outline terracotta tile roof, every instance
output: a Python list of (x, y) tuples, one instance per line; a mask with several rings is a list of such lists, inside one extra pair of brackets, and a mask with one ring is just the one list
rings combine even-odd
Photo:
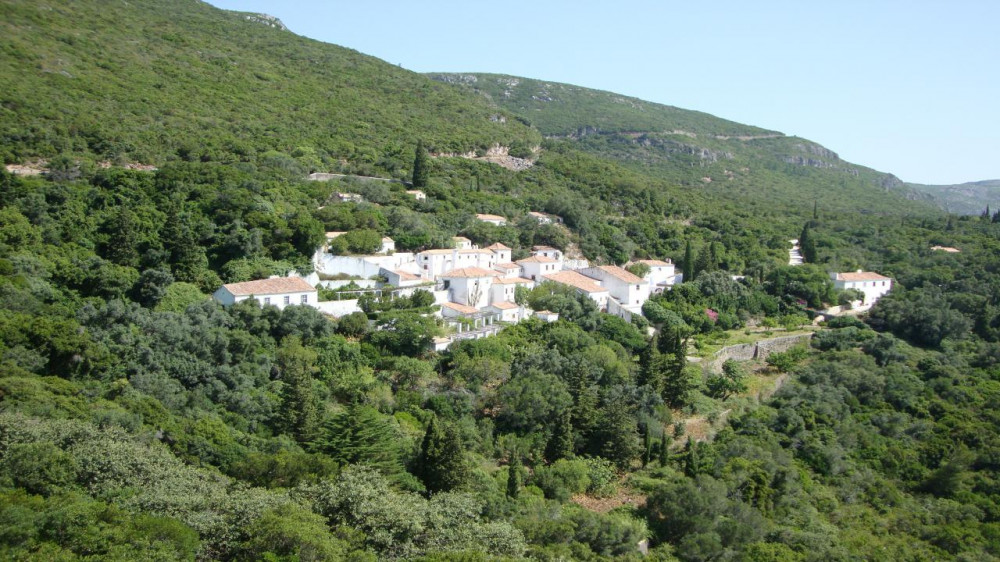
[(637, 260), (636, 263), (641, 263), (653, 267), (659, 267), (673, 265), (669, 260), (664, 261), (662, 260)]
[(257, 296), (274, 294), (308, 292), (314, 292), (317, 290), (302, 278), (298, 277), (285, 277), (283, 278), (274, 278), (227, 284), (223, 285), (225, 289), (235, 296), (246, 296), (253, 295)]
[(523, 278), (511, 278), (499, 277), (493, 280), (493, 284), (530, 284), (534, 282), (530, 280)]
[(495, 221), (499, 220), (500, 221), (506, 221), (506, 218), (501, 216), (490, 214), (477, 214), (476, 217), (480, 220), (486, 221), (489, 220)]
[(550, 246), (541, 245), (537, 245), (532, 247), (532, 251), (559, 251), (558, 249)]
[(385, 236), (387, 237), (382, 237), (382, 241), (385, 242), (394, 242), (394, 241), (391, 237)]
[(497, 276), (497, 272), (477, 267), (468, 267), (466, 268), (453, 269), (440, 275), (441, 278), (472, 278), (493, 277)]
[(594, 280), (575, 271), (570, 270), (542, 276), (547, 280), (571, 286), (588, 293), (593, 293), (608, 292), (608, 289), (597, 284)]
[(331, 231), (325, 233), (326, 237), (326, 238), (330, 239), (338, 237), (347, 233), (343, 231)]
[(547, 217), (548, 215), (542, 212), (530, 211), (528, 214), (535, 217)]
[(461, 236), (453, 236), (452, 239), (458, 241), (467, 242), (471, 242), (471, 240), (465, 237)]
[(627, 283), (644, 283), (643, 279), (618, 266), (598, 266), (595, 268), (601, 270), (609, 275)]
[(448, 308), (456, 311), (462, 314), (474, 314), (479, 311), (474, 307), (457, 303), (447, 302), (440, 305), (444, 308)]
[(404, 271), (396, 270), (392, 270), (392, 274), (393, 273), (399, 276), (400, 280), (404, 281), (417, 280), (421, 278), (416, 275)]
[(491, 245), (485, 248), (487, 250), (511, 250), (511, 248), (503, 244), (498, 242)]
[(504, 269), (506, 270), (519, 269), (522, 267), (515, 263), (501, 263), (494, 266), (495, 269)]
[(489, 306), (501, 310), (507, 310), (516, 309), (520, 306), (514, 303), (501, 301), (501, 302), (494, 303)]
[(835, 280), (840, 281), (856, 282), (867, 281), (876, 281), (889, 280), (891, 278), (872, 272), (857, 271), (859, 272), (836, 273)]
[(958, 249), (953, 247), (933, 246), (930, 249), (933, 251), (943, 251), (949, 253), (958, 253), (962, 252)]
[(450, 255), (454, 252), (461, 254), (487, 254), (491, 256), (494, 254), (491, 251), (482, 249), (461, 249), (457, 250), (453, 249), (432, 249), (420, 252), (416, 255)]
[(558, 263), (557, 260), (544, 256), (533, 256), (528, 258), (516, 261), (516, 263), (520, 264), (527, 263)]

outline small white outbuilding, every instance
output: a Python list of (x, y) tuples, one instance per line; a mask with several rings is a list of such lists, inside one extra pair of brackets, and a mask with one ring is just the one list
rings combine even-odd
[(256, 299), (261, 305), (273, 305), (281, 309), (289, 305), (306, 305), (315, 306), (318, 302), (318, 291), (301, 277), (275, 277), (273, 278), (236, 283), (225, 284), (213, 294), (213, 299), (224, 306), (228, 306), (252, 298)]

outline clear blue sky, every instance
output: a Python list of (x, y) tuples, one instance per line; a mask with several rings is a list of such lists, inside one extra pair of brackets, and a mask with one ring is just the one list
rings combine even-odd
[(843, 159), (895, 174), (908, 182), (945, 184), (1000, 178), (1000, 2), (993, 0), (842, 0), (837, 2), (716, 0), (712, 2), (674, 1), (507, 0), (502, 2), (384, 0), (318, 1), (209, 0), (212, 5), (227, 9), (268, 13), (278, 17), (295, 33), (357, 50), (417, 72), (445, 71), (502, 73), (602, 89), (710, 114), (811, 139), (839, 153)]

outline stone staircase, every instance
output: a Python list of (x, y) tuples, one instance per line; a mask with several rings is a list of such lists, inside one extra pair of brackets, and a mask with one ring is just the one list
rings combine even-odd
[(801, 254), (801, 249), (798, 243), (798, 239), (793, 239), (789, 241), (792, 245), (791, 249), (789, 251), (789, 260), (788, 265), (793, 266), (801, 265), (804, 263), (803, 258)]

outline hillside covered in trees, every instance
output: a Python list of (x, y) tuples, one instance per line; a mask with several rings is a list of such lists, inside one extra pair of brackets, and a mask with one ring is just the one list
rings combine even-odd
[[(537, 85), (505, 102), (486, 86), (437, 82), (342, 48), (311, 41), (199, 2), (132, 1), (108, 11), (103, 2), (0, 2), (0, 150), (5, 164), (44, 168), (37, 176), (0, 171), (0, 555), (15, 560), (211, 560), (991, 560), (1000, 557), (1000, 222), (945, 215), (878, 182), (883, 175), (820, 155), (832, 168), (784, 161), (782, 157), (817, 145), (756, 128), (632, 100), (648, 112), (608, 110), (613, 101), (569, 87), (548, 97), (575, 100), (566, 112), (521, 114)], [(546, 283), (517, 297), (533, 309), (559, 313), (559, 322), (530, 320), (435, 353), (429, 344), (446, 329), (431, 314), (434, 300), (420, 290), (407, 298), (365, 297), (362, 312), (332, 319), (307, 306), (218, 305), (208, 297), (220, 284), (308, 270), (328, 231), (358, 232), (351, 244), (392, 236), (402, 250), (444, 247), (458, 234), (481, 246), (501, 241), (522, 257), (535, 245), (553, 245), (602, 265), (669, 258), (684, 268), (685, 283), (651, 299), (631, 322), (605, 313), (575, 291)], [(897, 286), (865, 316), (812, 321), (819, 309), (851, 300), (834, 290), (828, 273), (862, 268), (892, 277)], [(809, 343), (754, 361), (713, 363), (721, 347), (787, 335), (811, 336)], [(448, 153), (484, 152), (496, 144), (534, 162), (521, 172)], [(356, 173), (409, 181), (417, 161), (426, 202), (407, 196), (405, 184), (361, 180)], [(789, 239), (808, 241), (805, 265), (788, 266)], [(327, 183), (305, 180), (314, 170), (346, 174)], [(564, 224), (538, 224), (528, 211), (556, 214)], [(476, 221), (475, 213), (502, 214), (506, 227)], [(334, 202), (336, 192), (357, 193), (364, 201)]]

